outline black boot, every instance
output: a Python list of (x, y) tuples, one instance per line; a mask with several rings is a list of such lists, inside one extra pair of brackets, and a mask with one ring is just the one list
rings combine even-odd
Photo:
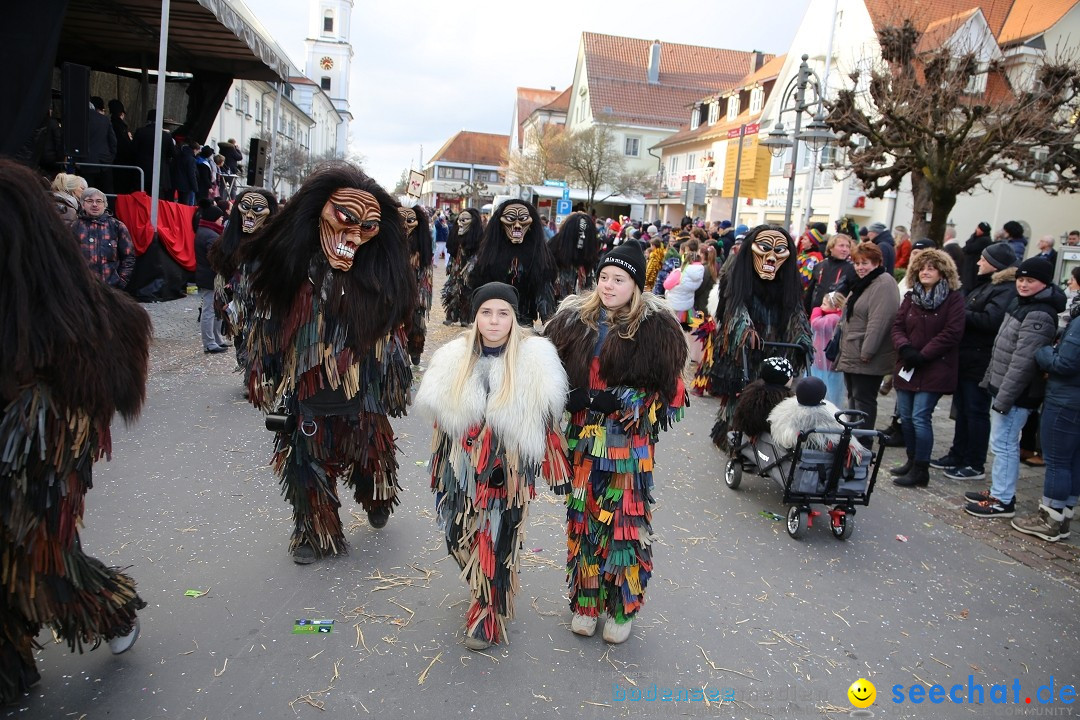
[(925, 461), (917, 461), (913, 463), (911, 471), (906, 475), (895, 478), (893, 482), (895, 485), (903, 487), (926, 487), (929, 483), (929, 463)]
[(909, 474), (912, 468), (914, 461), (914, 450), (907, 450), (907, 460), (903, 465), (890, 469), (889, 472), (894, 476), (903, 476)]
[(889, 427), (882, 431), (885, 435), (882, 443), (887, 447), (905, 447), (905, 440), (900, 420), (898, 416), (894, 416)]

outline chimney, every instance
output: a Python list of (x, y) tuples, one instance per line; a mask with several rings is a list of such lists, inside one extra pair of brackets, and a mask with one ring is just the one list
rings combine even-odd
[(754, 73), (762, 67), (764, 63), (764, 55), (763, 51), (753, 50), (751, 52), (751, 63), (750, 74)]
[(659, 78), (661, 44), (659, 40), (654, 40), (651, 46), (647, 72), (648, 84), (658, 84)]

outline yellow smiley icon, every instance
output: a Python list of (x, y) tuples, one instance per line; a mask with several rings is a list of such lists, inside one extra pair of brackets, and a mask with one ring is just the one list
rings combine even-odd
[(857, 708), (864, 709), (873, 704), (876, 698), (876, 689), (874, 685), (861, 677), (851, 685), (848, 690), (848, 698), (852, 705)]

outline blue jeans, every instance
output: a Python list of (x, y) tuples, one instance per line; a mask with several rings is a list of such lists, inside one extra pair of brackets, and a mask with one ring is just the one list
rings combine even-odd
[(900, 418), (906, 446), (909, 450), (913, 449), (915, 462), (929, 462), (934, 444), (932, 421), (933, 412), (942, 393), (934, 392), (897, 390), (896, 411)]
[(1019, 471), (1019, 454), (1020, 436), (1031, 410), (1014, 406), (1008, 413), (1002, 414), (995, 411), (991, 413), (990, 447), (994, 454), (994, 460), (991, 471), (991, 495), (1006, 504), (1014, 500)]
[(957, 414), (952, 445), (948, 454), (957, 459), (957, 466), (962, 467), (969, 466), (978, 470), (984, 470), (989, 445), (991, 396), (988, 391), (980, 388), (978, 380), (959, 379), (955, 396)]
[(1075, 505), (1080, 494), (1080, 408), (1046, 402), (1042, 408), (1040, 432), (1044, 459), (1046, 464), (1042, 503), (1057, 510)]

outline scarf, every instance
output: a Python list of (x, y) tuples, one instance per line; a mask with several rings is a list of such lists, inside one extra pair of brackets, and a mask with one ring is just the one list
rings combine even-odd
[(950, 291), (947, 281), (939, 280), (930, 290), (926, 290), (921, 283), (916, 282), (911, 292), (911, 299), (914, 304), (928, 311), (934, 311), (944, 302)]
[(857, 279), (854, 283), (847, 302), (846, 319), (852, 319), (854, 308), (861, 295), (877, 277), (885, 273), (885, 267), (879, 266), (862, 278)]

